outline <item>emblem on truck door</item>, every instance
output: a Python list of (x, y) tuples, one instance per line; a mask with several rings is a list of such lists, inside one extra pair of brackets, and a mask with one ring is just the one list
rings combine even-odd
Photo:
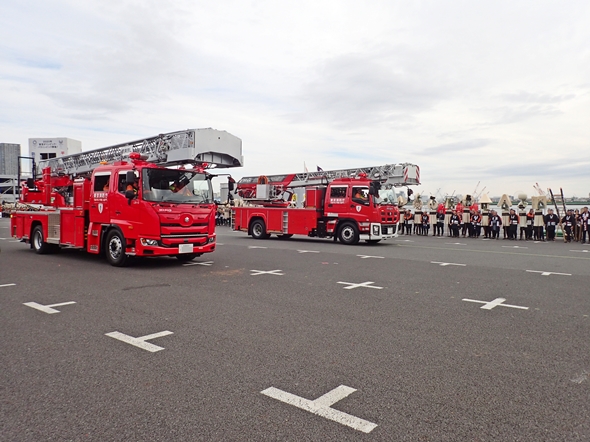
[(102, 213), (103, 211), (103, 204), (101, 203), (98, 204), (98, 209), (99, 213)]
[(359, 212), (361, 211), (361, 206), (356, 206), (356, 211)]

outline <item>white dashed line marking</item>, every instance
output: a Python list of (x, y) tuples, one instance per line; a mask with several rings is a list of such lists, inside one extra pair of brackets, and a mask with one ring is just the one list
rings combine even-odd
[(135, 346), (151, 352), (156, 352), (164, 349), (165, 348), (146, 342), (145, 341), (173, 334), (173, 332), (169, 331), (164, 331), (157, 333), (152, 334), (136, 338), (116, 331), (114, 332), (106, 333), (105, 335), (121, 341)]
[(183, 266), (192, 266), (197, 265), (206, 266), (210, 266), (214, 264), (214, 261), (208, 261), (204, 262), (191, 262), (183, 264)]
[(348, 285), (349, 286), (343, 288), (346, 289), (353, 289), (357, 288), (362, 287), (377, 289), (383, 289), (383, 287), (374, 286), (370, 285), (374, 283), (375, 282), (369, 281), (361, 283), (354, 283), (338, 281), (337, 283), (340, 284)]
[(554, 272), (542, 271), (530, 270), (526, 270), (526, 272), (535, 273), (539, 273), (543, 276), (555, 275), (572, 276), (571, 274), (565, 273)]
[(441, 262), (430, 262), (434, 264), (438, 264), (441, 266), (466, 266), (466, 264), (455, 263)]
[(272, 386), (260, 392), (267, 396), (320, 416), (362, 432), (369, 433), (378, 425), (368, 421), (346, 413), (331, 408), (332, 405), (356, 391), (356, 389), (343, 385), (342, 385), (321, 396), (315, 400), (309, 400), (281, 390)]
[(249, 270), (254, 273), (251, 273), (251, 276), (255, 276), (264, 274), (268, 274), (280, 276), (284, 276), (284, 273), (278, 273), (283, 271), (281, 270), (262, 271), (258, 270)]
[(42, 305), (35, 302), (28, 302), (23, 304), (25, 305), (35, 309), (39, 310), (48, 314), (53, 314), (61, 312), (59, 310), (52, 308), (62, 306), (74, 304), (77, 303), (72, 301), (73, 302), (68, 302), (60, 303), (49, 305)]
[(464, 301), (485, 304), (480, 308), (483, 309), (490, 310), (498, 306), (520, 309), (528, 310), (529, 307), (518, 306), (506, 304), (502, 303), (507, 300), (504, 298), (497, 298), (494, 300), (489, 302), (485, 301), (474, 300), (465, 298), (461, 300)]

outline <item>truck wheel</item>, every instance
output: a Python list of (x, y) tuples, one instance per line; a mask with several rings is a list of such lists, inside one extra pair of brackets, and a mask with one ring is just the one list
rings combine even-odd
[(177, 259), (181, 262), (188, 262), (199, 256), (201, 256), (202, 255), (198, 253), (195, 253), (191, 254), (181, 254), (175, 255)]
[(34, 227), (31, 237), (31, 246), (35, 253), (40, 254), (46, 254), (52, 252), (52, 245), (44, 241), (44, 237), (43, 230), (42, 226), (38, 225)]
[(113, 229), (108, 233), (106, 241), (106, 246), (105, 251), (107, 260), (112, 266), (121, 267), (126, 266), (129, 260), (125, 252), (126, 246), (125, 239), (119, 230)]
[(264, 221), (260, 219), (256, 219), (258, 220), (253, 221), (251, 228), (252, 236), (255, 239), (265, 239), (269, 237), (269, 236), (266, 232), (266, 227)]
[(359, 234), (357, 228), (353, 223), (347, 222), (341, 226), (338, 236), (339, 240), (344, 244), (349, 245), (353, 245), (358, 243), (359, 239)]

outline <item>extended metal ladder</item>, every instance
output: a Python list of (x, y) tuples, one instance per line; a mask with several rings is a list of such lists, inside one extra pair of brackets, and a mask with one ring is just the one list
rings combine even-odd
[(243, 165), (242, 144), (240, 139), (224, 131), (209, 128), (205, 129), (195, 129), (173, 132), (85, 152), (55, 158), (39, 162), (38, 172), (50, 166), (52, 175), (77, 175), (89, 173), (103, 162), (109, 163), (126, 159), (132, 152), (136, 152), (145, 157), (146, 161), (169, 166), (192, 163), (197, 164), (207, 163), (218, 168), (239, 167)]

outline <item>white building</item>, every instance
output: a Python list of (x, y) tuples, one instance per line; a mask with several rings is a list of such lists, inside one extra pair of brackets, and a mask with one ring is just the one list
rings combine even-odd
[(34, 158), (35, 164), (39, 164), (40, 161), (49, 159), (83, 152), (82, 151), (82, 145), (80, 141), (68, 138), (29, 138), (29, 155)]

